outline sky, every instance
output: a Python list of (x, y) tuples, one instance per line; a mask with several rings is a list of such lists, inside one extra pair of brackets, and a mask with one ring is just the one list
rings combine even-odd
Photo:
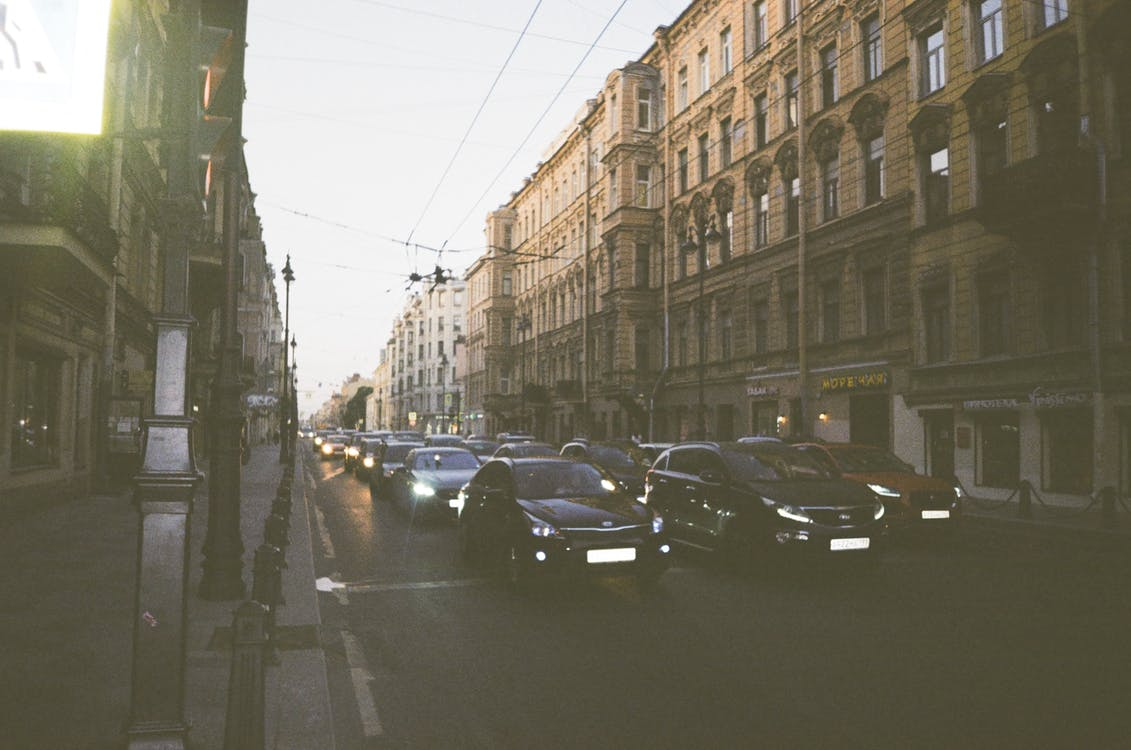
[(322, 0), (249, 0), (243, 132), (249, 177), (282, 305), (285, 291), (280, 272), (289, 253), (295, 278), (290, 288), (290, 327), (295, 339), (300, 416), (312, 413), (355, 372), (370, 378), (395, 320), (412, 290), (409, 273), (429, 273), (438, 265), (460, 276), (483, 252), (485, 215), (508, 201), (587, 100), (596, 97), (610, 72), (640, 58), (652, 44), (655, 27), (672, 23), (687, 4), (681, 0)]

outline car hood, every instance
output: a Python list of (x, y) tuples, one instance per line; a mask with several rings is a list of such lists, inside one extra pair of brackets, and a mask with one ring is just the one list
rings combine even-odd
[(531, 500), (519, 499), (519, 504), (530, 514), (559, 528), (610, 528), (651, 523), (651, 512), (647, 507), (626, 495), (617, 494), (597, 497), (560, 498)]
[(472, 478), (478, 469), (472, 468), (467, 469), (455, 469), (430, 471), (416, 470), (414, 474), (416, 481), (423, 482), (439, 490), (458, 490)]
[(905, 472), (847, 472), (842, 475), (847, 479), (853, 480), (858, 482), (879, 484), (905, 492), (912, 491), (953, 491), (953, 486), (947, 481), (937, 477), (931, 477)]
[(823, 480), (769, 481), (752, 481), (747, 484), (756, 492), (762, 496), (780, 503), (801, 507), (847, 507), (873, 504), (877, 501), (875, 494), (863, 484), (843, 479)]

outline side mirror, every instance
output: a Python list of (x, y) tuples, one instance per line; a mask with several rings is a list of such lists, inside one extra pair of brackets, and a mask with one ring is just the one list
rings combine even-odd
[(700, 472), (699, 477), (701, 481), (711, 484), (722, 484), (723, 480), (722, 476), (719, 472), (709, 469), (707, 469)]

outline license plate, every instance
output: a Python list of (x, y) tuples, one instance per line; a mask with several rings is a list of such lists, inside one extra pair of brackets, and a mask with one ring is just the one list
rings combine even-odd
[(842, 538), (830, 540), (830, 550), (836, 551), (843, 550), (853, 550), (868, 549), (870, 546), (870, 538)]
[(587, 550), (587, 563), (599, 563), (622, 562), (634, 561), (636, 557), (636, 548), (615, 548), (613, 549), (593, 549)]
[(939, 519), (946, 519), (950, 518), (950, 510), (922, 510), (921, 515), (922, 519), (926, 520)]

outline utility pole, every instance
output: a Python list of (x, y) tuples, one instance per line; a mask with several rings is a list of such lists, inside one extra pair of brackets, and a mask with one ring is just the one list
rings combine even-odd
[(188, 292), (190, 245), (197, 237), (201, 211), (195, 180), (195, 161), (190, 134), (196, 119), (196, 63), (194, 51), (200, 32), (199, 1), (185, 0), (168, 15), (165, 108), (162, 121), (167, 173), (166, 196), (161, 207), (164, 270), (162, 311), (154, 317), (156, 332), (156, 366), (152, 415), (145, 419), (142, 470), (134, 478), (134, 497), (140, 516), (130, 712), (126, 733), (130, 750), (149, 748), (181, 750), (187, 746), (188, 727), (184, 715), (184, 691), (189, 527), (194, 495), (201, 478), (196, 466), (192, 446), (192, 419), (188, 403), (188, 367), (192, 324)]

